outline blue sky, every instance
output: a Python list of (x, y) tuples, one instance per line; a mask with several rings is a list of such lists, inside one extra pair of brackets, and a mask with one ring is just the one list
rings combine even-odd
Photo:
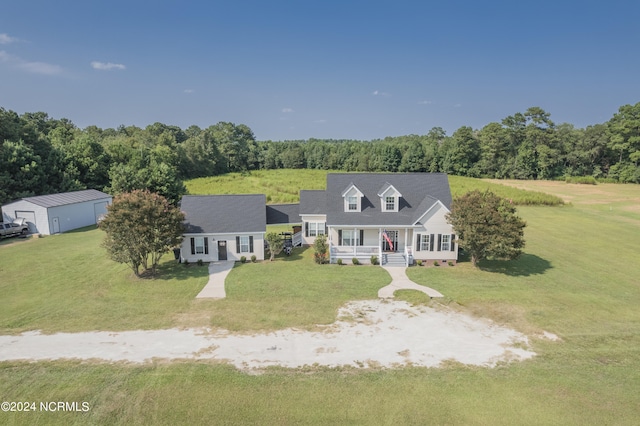
[(20, 113), (44, 111), (54, 118), (66, 117), (82, 128), (93, 124), (105, 128), (123, 124), (144, 127), (157, 121), (186, 128), (193, 123), (203, 128), (221, 121), (248, 124), (259, 140), (323, 138), (366, 139), (426, 133), (438, 125), (450, 134), (464, 124), (477, 129), (534, 105), (545, 109), (556, 123), (568, 122), (580, 127), (608, 121), (621, 105), (640, 102), (640, 2), (636, 1), (399, 1), (164, 1), (0, 1), (0, 106)]

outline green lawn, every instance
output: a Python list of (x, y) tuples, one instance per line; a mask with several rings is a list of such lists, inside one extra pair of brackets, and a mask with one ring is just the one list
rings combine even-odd
[[(82, 362), (0, 362), (0, 395), (3, 401), (88, 401), (92, 409), (87, 413), (0, 413), (1, 424), (414, 424), (508, 425), (519, 424), (578, 425), (591, 424), (635, 425), (640, 417), (640, 261), (640, 214), (634, 201), (640, 193), (638, 185), (595, 186), (606, 194), (583, 194), (568, 186), (557, 186), (555, 194), (576, 194), (568, 207), (518, 207), (527, 224), (525, 256), (514, 262), (485, 261), (477, 271), (464, 261), (453, 267), (409, 268), (409, 276), (446, 294), (444, 304), (507, 324), (532, 336), (544, 330), (557, 334), (563, 340), (554, 342), (531, 337), (532, 348), (538, 355), (531, 359), (490, 369), (449, 364), (442, 368), (409, 368), (394, 370), (371, 370), (308, 368), (301, 370), (270, 369), (260, 376), (242, 373), (229, 366), (206, 362), (156, 362), (144, 366)], [(330, 322), (338, 306), (346, 300), (375, 297), (376, 290), (390, 280), (378, 268), (312, 264), (309, 250), (272, 262), (239, 265), (229, 275), (225, 301), (196, 301), (192, 298), (204, 284), (203, 268), (165, 265), (166, 280), (148, 281), (134, 279), (125, 267), (112, 264), (98, 248), (101, 231), (91, 230), (0, 246), (2, 307), (0, 322), (4, 334), (35, 328), (55, 330), (146, 328), (207, 324), (241, 331), (266, 330), (288, 326), (312, 328), (314, 324)], [(404, 291), (397, 297), (417, 303), (431, 303), (418, 293)], [(547, 183), (526, 183), (532, 190)], [(95, 290), (101, 290), (103, 301), (96, 301)]]
[(146, 329), (170, 327), (176, 324), (176, 316), (189, 309), (195, 296), (207, 282), (207, 268), (194, 266), (186, 268), (176, 263), (172, 254), (165, 255), (159, 271), (159, 278), (154, 280), (136, 278), (128, 267), (112, 262), (100, 245), (104, 232), (92, 227), (63, 234), (25, 240), (13, 239), (0, 246), (0, 291), (2, 295), (2, 308), (0, 312), (0, 333), (4, 334), (39, 329), (45, 332), (66, 331)]

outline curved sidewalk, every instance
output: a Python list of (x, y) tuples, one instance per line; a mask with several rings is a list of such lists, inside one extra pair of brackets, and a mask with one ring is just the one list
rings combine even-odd
[(394, 298), (394, 291), (405, 289), (421, 291), (431, 297), (445, 297), (439, 292), (429, 287), (417, 284), (409, 279), (406, 274), (406, 267), (393, 267), (381, 266), (392, 276), (392, 282), (388, 285), (380, 289), (378, 293), (378, 298)]
[(226, 297), (225, 286), (225, 280), (228, 274), (234, 265), (234, 261), (221, 261), (219, 262), (211, 262), (208, 267), (209, 271), (209, 281), (196, 297), (197, 298), (211, 298), (220, 299)]

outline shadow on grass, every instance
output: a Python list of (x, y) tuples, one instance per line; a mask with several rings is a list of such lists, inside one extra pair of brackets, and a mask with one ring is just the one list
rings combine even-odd
[(185, 280), (193, 278), (208, 276), (208, 263), (204, 263), (201, 267), (195, 263), (188, 264), (178, 263), (175, 261), (169, 261), (158, 266), (156, 274), (152, 276), (151, 275), (140, 277), (143, 278), (153, 280)]
[(516, 260), (509, 261), (501, 260), (484, 260), (479, 263), (479, 267), (481, 270), (489, 272), (500, 273), (511, 276), (528, 276), (542, 274), (552, 268), (551, 262), (536, 255), (524, 253)]

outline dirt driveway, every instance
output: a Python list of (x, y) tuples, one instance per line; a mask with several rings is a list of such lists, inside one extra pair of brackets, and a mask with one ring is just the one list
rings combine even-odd
[(307, 365), (369, 367), (367, 366), (394, 367), (411, 365), (434, 367), (447, 360), (454, 360), (466, 364), (491, 367), (502, 361), (517, 361), (532, 358), (536, 354), (530, 350), (527, 337), (515, 331), (490, 322), (446, 309), (412, 306), (402, 301), (369, 300), (349, 303), (339, 310), (337, 321), (318, 333), (291, 329), (252, 335), (238, 335), (223, 331), (212, 332), (205, 329), (176, 329), (143, 331), (64, 333), (42, 335), (38, 332), (30, 332), (15, 336), (0, 336), (0, 360), (20, 360), (87, 359), (141, 363), (157, 359), (217, 360), (230, 363), (243, 370), (261, 369), (268, 366), (299, 367)]

